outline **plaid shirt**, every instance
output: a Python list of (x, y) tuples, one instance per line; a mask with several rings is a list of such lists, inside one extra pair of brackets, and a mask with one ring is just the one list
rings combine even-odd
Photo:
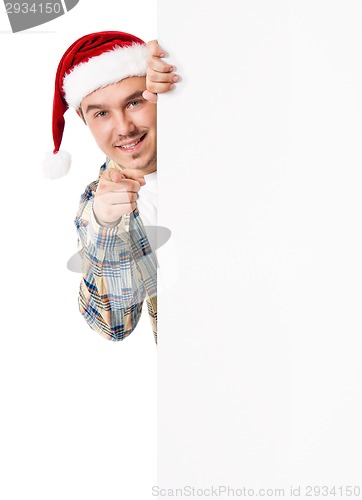
[[(81, 197), (80, 203), (75, 222), (78, 233), (79, 251), (82, 256), (82, 280), (80, 285), (79, 298), (78, 302), (80, 311), (91, 328), (97, 331), (107, 339), (117, 341), (122, 340), (130, 334), (136, 327), (142, 311), (143, 302), (146, 298), (148, 311), (156, 344), (157, 342), (157, 264), (155, 256), (151, 248), (140, 216), (137, 207), (132, 213), (122, 216), (120, 223), (116, 227), (106, 228), (99, 225), (96, 220), (92, 211), (94, 196), (99, 179), (88, 185)], [(100, 168), (100, 174), (106, 169), (107, 163)]]

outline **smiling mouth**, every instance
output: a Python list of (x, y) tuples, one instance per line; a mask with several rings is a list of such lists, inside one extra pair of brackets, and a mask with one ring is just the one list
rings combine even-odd
[(126, 144), (115, 146), (119, 149), (126, 152), (132, 152), (136, 150), (143, 141), (146, 135), (147, 134), (145, 134), (140, 137), (140, 138)]

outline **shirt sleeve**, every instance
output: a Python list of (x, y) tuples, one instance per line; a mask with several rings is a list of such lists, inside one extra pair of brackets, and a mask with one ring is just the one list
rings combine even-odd
[(117, 341), (122, 340), (130, 334), (136, 327), (142, 312), (142, 305), (146, 295), (146, 289), (134, 259), (132, 248), (133, 243), (130, 233), (130, 214), (123, 216), (118, 226), (109, 228), (102, 227), (97, 223), (92, 210), (95, 190), (97, 186), (97, 181), (88, 186), (81, 198), (79, 209), (75, 221), (78, 233), (79, 250), (82, 257), (82, 278), (80, 286), (78, 303), (80, 311), (91, 328), (97, 331), (107, 339)]

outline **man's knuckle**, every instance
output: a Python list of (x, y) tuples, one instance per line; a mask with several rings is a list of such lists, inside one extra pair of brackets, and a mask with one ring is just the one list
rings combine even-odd
[(147, 88), (150, 92), (155, 93), (157, 92), (157, 86), (158, 84), (153, 82), (149, 82), (148, 86), (147, 87)]

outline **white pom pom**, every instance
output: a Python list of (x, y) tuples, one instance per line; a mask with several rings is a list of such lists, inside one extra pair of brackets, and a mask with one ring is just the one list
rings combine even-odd
[(42, 163), (43, 167), (43, 175), (47, 178), (52, 179), (56, 179), (65, 176), (69, 171), (71, 164), (71, 156), (67, 151), (61, 150), (54, 154), (51, 152), (47, 154)]

